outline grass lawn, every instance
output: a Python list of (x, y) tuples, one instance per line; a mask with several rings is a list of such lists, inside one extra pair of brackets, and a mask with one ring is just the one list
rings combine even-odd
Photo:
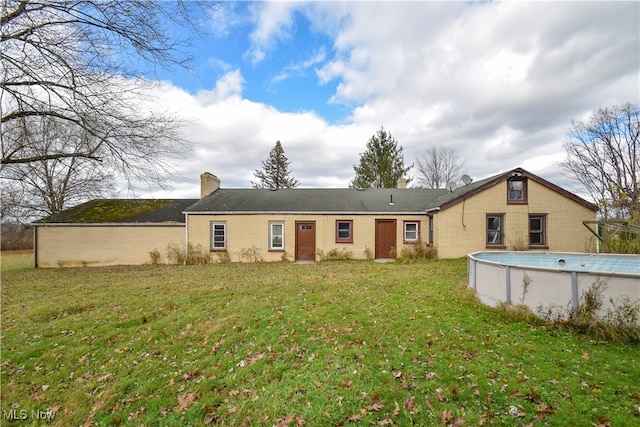
[(2, 426), (16, 418), (26, 418), (20, 425), (39, 424), (48, 416), (54, 425), (293, 425), (550, 425), (555, 426), (640, 425), (640, 345), (601, 342), (593, 337), (546, 329), (542, 322), (517, 320), (477, 302), (466, 288), (466, 260), (423, 261), (411, 264), (344, 261), (303, 264), (268, 263), (35, 270), (28, 265), (30, 254), (2, 256), (2, 325), (1, 392)]

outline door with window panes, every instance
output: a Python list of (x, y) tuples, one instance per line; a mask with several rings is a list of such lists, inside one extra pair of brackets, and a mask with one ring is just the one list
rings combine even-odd
[(316, 245), (315, 222), (308, 222), (296, 221), (296, 250), (295, 259), (298, 261), (315, 261), (316, 255)]

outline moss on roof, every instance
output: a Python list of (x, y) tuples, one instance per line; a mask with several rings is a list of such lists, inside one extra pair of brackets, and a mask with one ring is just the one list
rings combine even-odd
[(36, 221), (36, 224), (64, 223), (71, 224), (120, 223), (162, 223), (171, 222), (184, 223), (184, 217), (182, 213), (184, 209), (194, 203), (198, 199), (96, 199), (65, 210), (61, 212)]

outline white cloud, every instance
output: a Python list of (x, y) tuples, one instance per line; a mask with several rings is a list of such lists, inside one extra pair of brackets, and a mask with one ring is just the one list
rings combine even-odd
[(322, 47), (315, 51), (307, 58), (297, 63), (292, 64), (286, 67), (279, 73), (271, 79), (271, 83), (277, 83), (286, 80), (292, 76), (303, 74), (310, 68), (315, 66), (324, 62), (326, 58), (326, 49)]
[(239, 97), (242, 93), (243, 78), (239, 70), (235, 70), (224, 74), (216, 83), (214, 90), (202, 90), (198, 92), (196, 96), (203, 105), (208, 105), (229, 98), (234, 98)]
[(255, 169), (259, 168), (277, 139), (282, 142), (294, 176), (308, 187), (345, 187), (353, 176), (353, 164), (357, 163), (369, 137), (383, 124), (404, 149), (406, 163), (412, 163), (428, 144), (454, 146), (466, 162), (468, 173), (477, 180), (520, 165), (560, 185), (568, 183), (557, 164), (562, 158), (562, 142), (572, 118), (583, 119), (596, 108), (629, 102), (640, 103), (640, 24), (637, 18), (640, 10), (637, 2), (500, 2), (484, 4), (461, 2), (320, 2), (316, 3), (266, 2), (254, 6), (255, 29), (250, 33), (251, 48), (247, 53), (254, 64), (263, 60), (294, 32), (293, 13), (302, 13), (314, 29), (334, 38), (335, 56), (312, 50), (307, 63), (294, 64), (279, 77), (328, 61), (317, 71), (320, 84), (335, 80), (338, 84), (331, 102), (355, 106), (346, 124), (330, 125), (315, 112), (283, 113), (270, 106), (242, 98), (243, 76), (239, 70), (230, 71), (215, 83), (215, 88), (192, 96), (176, 88), (169, 89), (172, 104), (195, 119), (189, 136), (195, 144), (194, 155), (182, 166), (182, 175), (191, 180), (192, 196), (197, 197), (199, 174), (206, 170), (218, 175), (226, 187), (248, 187)]
[(255, 28), (249, 37), (252, 43), (250, 48), (246, 53), (247, 56), (254, 65), (262, 61), (267, 53), (274, 48), (278, 42), (291, 36), (290, 32), (292, 28), (293, 22), (292, 12), (298, 7), (296, 3), (288, 2), (258, 2), (251, 8), (256, 24)]

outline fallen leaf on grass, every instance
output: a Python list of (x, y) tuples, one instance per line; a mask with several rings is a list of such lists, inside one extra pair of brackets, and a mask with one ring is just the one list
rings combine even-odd
[(349, 380), (350, 381), (343, 380), (340, 385), (342, 388), (351, 389), (352, 385), (353, 385), (353, 381)]
[(221, 339), (217, 341), (212, 348), (210, 354), (215, 354), (220, 348), (224, 343), (226, 341), (223, 339)]
[(139, 411), (131, 412), (128, 418), (128, 421), (134, 420), (138, 418), (141, 414), (143, 414), (146, 408), (144, 407), (142, 407)]
[(177, 401), (178, 401), (178, 405), (176, 409), (174, 409), (174, 412), (181, 412), (187, 409), (194, 401), (196, 397), (197, 396), (193, 393), (189, 393), (183, 396), (178, 396)]
[(415, 414), (419, 412), (419, 408), (415, 406), (415, 398), (416, 397), (412, 396), (404, 402), (404, 406), (407, 411), (412, 414)]
[(112, 374), (107, 374), (99, 378), (98, 379), (99, 382), (105, 382), (110, 380), (114, 377), (113, 376)]
[(365, 407), (366, 410), (369, 411), (379, 411), (384, 408), (384, 402), (375, 402), (377, 403), (373, 403)]
[(398, 416), (400, 412), (400, 408), (397, 402), (395, 402), (395, 408), (391, 415), (394, 418)]

